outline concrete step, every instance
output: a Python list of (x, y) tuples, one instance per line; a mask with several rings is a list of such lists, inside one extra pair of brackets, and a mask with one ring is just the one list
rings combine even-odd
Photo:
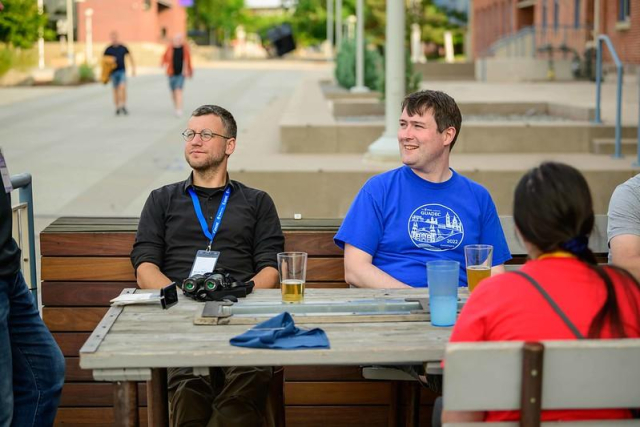
[(423, 81), (431, 81), (435, 80), (442, 81), (459, 81), (463, 80), (470, 81), (475, 80), (475, 65), (473, 62), (469, 63), (453, 63), (431, 62), (420, 64), (413, 64), (414, 71), (420, 73)]
[[(599, 138), (592, 141), (592, 152), (595, 154), (608, 154), (612, 155), (615, 151), (615, 138)], [(622, 138), (621, 141), (621, 151), (623, 155), (636, 155), (638, 151), (638, 138)]]
[[(362, 155), (350, 154), (334, 155), (279, 154), (269, 155), (250, 161), (230, 163), (230, 176), (247, 184), (267, 191), (275, 200), (280, 216), (289, 217), (298, 212), (306, 218), (321, 218), (344, 217), (359, 189), (372, 176), (401, 165), (400, 161), (384, 162), (368, 162)], [(632, 167), (636, 156), (628, 156), (622, 159), (613, 159), (610, 155), (545, 153), (537, 154), (464, 154), (454, 153), (451, 158), (451, 165), (455, 170), (485, 186), (490, 191), (500, 215), (512, 214), (513, 192), (516, 184), (526, 171), (544, 161), (557, 161), (569, 164), (581, 170), (589, 183), (593, 195), (595, 213), (606, 214), (610, 197), (616, 186), (640, 172), (640, 168)]]

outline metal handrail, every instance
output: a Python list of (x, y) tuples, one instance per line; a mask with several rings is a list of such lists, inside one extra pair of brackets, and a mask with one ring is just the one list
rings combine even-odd
[(615, 147), (614, 158), (622, 158), (621, 147), (621, 120), (622, 98), (622, 64), (610, 39), (607, 35), (599, 35), (597, 41), (597, 55), (596, 66), (597, 70), (596, 77), (596, 105), (594, 123), (598, 124), (602, 123), (600, 112), (601, 96), (602, 68), (602, 41), (606, 43), (617, 68), (617, 87), (616, 110), (615, 143)]
[(13, 189), (19, 189), (19, 199), (20, 203), (26, 203), (27, 207), (28, 233), (29, 246), (30, 272), (31, 281), (29, 290), (33, 293), (36, 304), (38, 304), (37, 281), (35, 239), (34, 222), (33, 197), (32, 188), (32, 176), (28, 173), (22, 173), (10, 177)]

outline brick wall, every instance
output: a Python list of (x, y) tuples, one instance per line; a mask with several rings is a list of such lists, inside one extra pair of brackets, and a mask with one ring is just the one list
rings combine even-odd
[(159, 8), (157, 0), (150, 0), (147, 8), (145, 0), (138, 1), (124, 0), (88, 0), (78, 4), (78, 38), (81, 42), (85, 40), (86, 27), (85, 22), (85, 11), (89, 8), (93, 9), (92, 26), (93, 41), (97, 43), (105, 43), (110, 41), (110, 35), (111, 31), (117, 31), (120, 39), (123, 43), (148, 42), (156, 43), (165, 41), (162, 37), (162, 30), (164, 29), (168, 38), (177, 33), (186, 33), (186, 12), (184, 8), (177, 5), (177, 0), (173, 0), (173, 6), (169, 8)]
[[(625, 28), (621, 28), (618, 21), (620, 0), (601, 0), (601, 33), (609, 36), (622, 62), (626, 64), (640, 64), (640, 2), (637, 0), (631, 0), (631, 16)], [(610, 57), (607, 52), (604, 60), (611, 61)]]

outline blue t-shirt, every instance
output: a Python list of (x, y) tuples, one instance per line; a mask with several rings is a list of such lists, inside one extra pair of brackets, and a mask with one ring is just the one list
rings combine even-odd
[(431, 260), (448, 259), (460, 262), (460, 286), (467, 286), (464, 246), (471, 244), (493, 244), (493, 265), (500, 265), (512, 258), (493, 202), (489, 193), (485, 188), (452, 170), (453, 176), (444, 183), (433, 183), (420, 178), (407, 165), (371, 178), (359, 192), (334, 239), (335, 243), (343, 249), (345, 242), (373, 256), (374, 265), (398, 280), (413, 287), (426, 287), (426, 263)]

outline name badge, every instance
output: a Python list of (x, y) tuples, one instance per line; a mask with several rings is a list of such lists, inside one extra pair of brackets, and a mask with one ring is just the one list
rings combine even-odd
[(10, 193), (13, 189), (10, 178), (10, 176), (1, 148), (0, 149), (0, 173), (5, 191), (6, 193)]
[(213, 272), (217, 263), (220, 253), (219, 251), (212, 251), (198, 250), (189, 276), (190, 277), (196, 274), (208, 274)]

